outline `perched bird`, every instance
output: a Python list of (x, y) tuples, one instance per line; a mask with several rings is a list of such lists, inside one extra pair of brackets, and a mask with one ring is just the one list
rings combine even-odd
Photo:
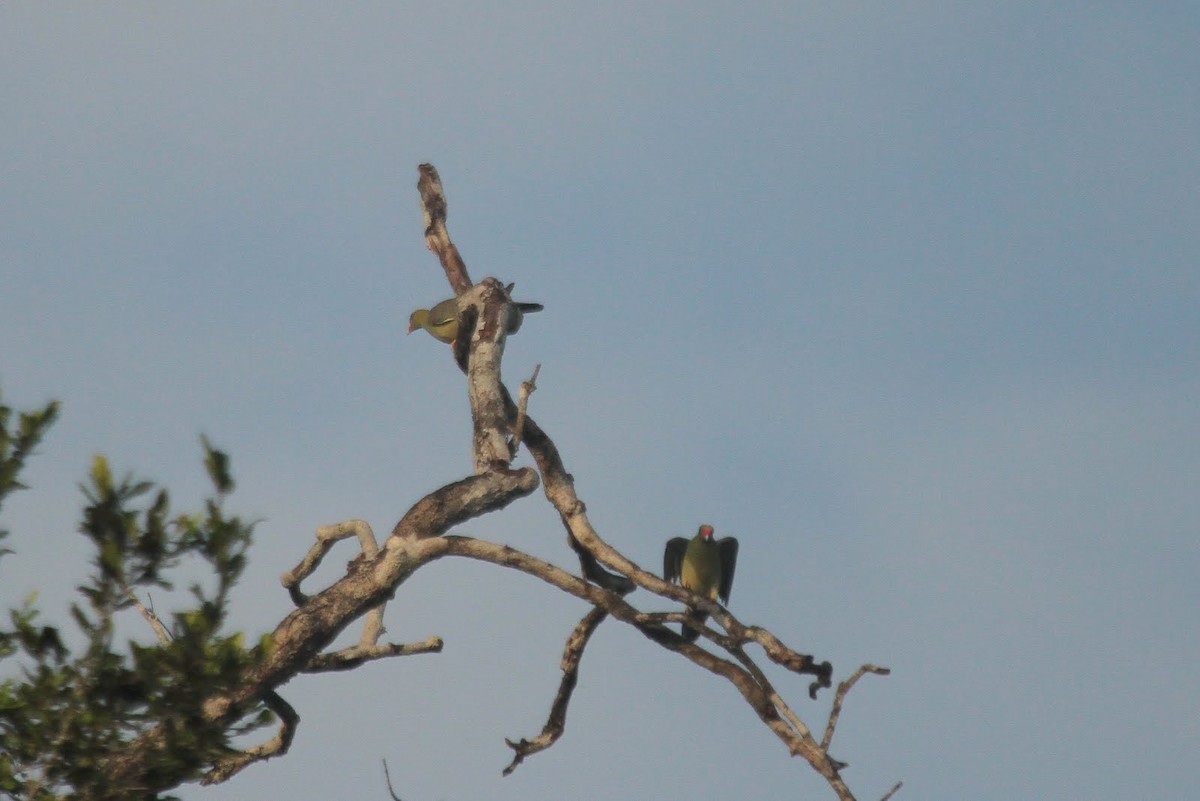
[[(416, 309), (410, 314), (408, 333), (422, 327), (438, 340), (448, 343), (453, 343), (457, 337), (458, 329), (458, 305), (456, 297), (439, 302), (430, 309)], [(521, 313), (535, 312), (544, 309), (543, 304), (527, 302), (514, 302)], [(519, 326), (520, 316), (518, 315), (514, 326)], [(513, 327), (507, 334), (515, 333), (516, 328)], [(511, 284), (505, 289), (510, 291), (513, 285)]]
[(451, 343), (456, 339), (458, 324), (458, 307), (456, 298), (451, 298), (438, 303), (430, 309), (418, 308), (410, 314), (408, 334), (419, 328), (424, 328), (434, 337), (442, 342)]
[[(667, 581), (680, 583), (684, 587), (710, 600), (720, 599), (723, 603), (728, 603), (737, 559), (738, 543), (736, 538), (728, 537), (715, 541), (713, 526), (706, 524), (700, 526), (697, 535), (691, 539), (676, 536), (667, 542), (664, 554), (664, 577)], [(695, 641), (708, 613), (698, 609), (691, 609), (687, 621), (682, 627), (681, 634), (686, 641)]]

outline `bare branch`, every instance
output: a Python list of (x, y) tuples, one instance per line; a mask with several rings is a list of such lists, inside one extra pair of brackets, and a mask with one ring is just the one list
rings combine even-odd
[(536, 381), (541, 368), (540, 362), (535, 367), (529, 379), (521, 383), (519, 392), (516, 419), (512, 428), (512, 438), (510, 442), (510, 459), (515, 458), (518, 449), (522, 439), (529, 397), (536, 388)]
[(374, 557), (379, 549), (372, 530), (366, 521), (356, 519), (317, 528), (316, 535), (317, 542), (312, 546), (298, 565), (281, 576), (281, 582), (288, 591), (293, 602), (297, 607), (302, 606), (309, 597), (299, 590), (299, 584), (316, 570), (325, 556), (336, 543), (351, 536), (358, 536), (362, 555), (365, 559)]
[(903, 781), (898, 781), (879, 801), (888, 801), (901, 789), (903, 785)]
[(643, 613), (632, 606), (619, 595), (576, 577), (556, 566), (508, 546), (462, 536), (445, 536), (426, 543), (438, 551), (429, 558), (451, 555), (465, 556), (520, 570), (603, 609), (617, 619), (635, 627), (650, 639), (678, 653), (703, 668), (730, 681), (764, 723), (780, 738), (791, 754), (803, 756), (830, 784), (844, 801), (854, 798), (837, 773), (836, 765), (827, 760), (812, 736), (806, 737), (784, 720), (767, 692), (748, 670), (685, 640), (662, 625), (660, 615)]
[(301, 671), (305, 673), (314, 673), (351, 670), (366, 662), (388, 657), (441, 652), (444, 643), (440, 637), (432, 636), (422, 641), (404, 644), (390, 644), (366, 646), (357, 645), (333, 652), (319, 654), (313, 657)]
[(827, 661), (817, 663), (811, 655), (799, 653), (788, 647), (771, 632), (758, 626), (744, 627), (722, 609), (717, 618), (729, 617), (732, 630), (759, 644), (770, 659), (777, 664), (793, 672), (800, 674), (808, 674), (816, 676), (817, 680), (810, 684), (808, 690), (810, 698), (815, 700), (817, 689), (831, 687), (832, 665)]
[[(359, 558), (349, 564), (346, 575), (287, 615), (271, 634), (273, 648), (262, 662), (249, 670), (238, 687), (203, 700), (200, 711), (203, 721), (232, 724), (268, 697), (269, 693), (307, 666), (348, 624), (391, 597), (398, 585), (425, 563), (438, 556), (439, 535), (460, 522), (503, 507), (519, 497), (527, 496), (539, 485), (536, 473), (529, 469), (474, 476), (445, 486), (420, 500), (405, 515), (373, 559)], [(155, 792), (177, 784), (179, 779), (154, 767), (162, 763), (162, 754), (170, 749), (169, 726), (163, 723), (140, 734), (111, 754), (102, 766), (111, 787), (136, 787), (141, 792)]]
[(890, 669), (869, 664), (864, 664), (847, 679), (839, 684), (835, 694), (829, 718), (821, 743), (821, 749), (827, 751), (840, 715), (845, 696), (861, 677), (867, 673), (872, 673), (878, 675), (890, 675)]
[(427, 247), (439, 258), (448, 280), (456, 295), (461, 295), (471, 287), (472, 283), (458, 249), (451, 240), (446, 224), (447, 214), (447, 204), (439, 175), (433, 165), (426, 163), (418, 166), (419, 178), (417, 185), (421, 200), (425, 226), (425, 235)]
[(388, 790), (390, 796), (393, 801), (402, 801), (396, 794), (393, 789), (387, 764), (386, 759), (383, 760), (383, 765), (385, 776), (385, 780)]
[[(589, 580), (605, 588), (624, 595), (632, 591), (636, 585), (627, 576), (604, 570), (590, 548), (584, 545), (576, 535), (576, 529), (592, 531), (586, 516), (586, 507), (576, 494), (574, 488), (574, 478), (566, 470), (555, 444), (528, 414), (522, 425), (523, 440), (533, 456), (541, 474), (546, 497), (559, 513), (568, 536), (568, 543), (578, 556), (583, 575)], [(506, 404), (515, 415), (515, 407), (506, 392)]]
[(726, 647), (754, 678), (771, 699), (774, 705), (802, 739), (814, 742), (809, 729), (787, 704), (779, 694), (758, 665), (750, 658), (740, 646), (735, 643), (730, 643)]
[(536, 472), (527, 468), (515, 470), (497, 471), (473, 476), (448, 484), (424, 497), (410, 508), (392, 530), (391, 538), (423, 538), (440, 536), (454, 526), (485, 513), (503, 508), (518, 498), (527, 496), (537, 488), (539, 481)]
[(284, 754), (288, 751), (300, 719), (294, 708), (275, 691), (270, 691), (263, 695), (264, 704), (281, 720), (275, 736), (261, 745), (242, 751), (221, 760), (200, 780), (202, 784), (209, 785), (223, 782), (250, 764)]
[[(500, 380), (501, 361), (507, 332), (514, 329), (514, 321), (520, 313), (498, 280), (488, 277), (460, 297), (460, 308), (468, 307), (476, 311), (474, 328), (470, 336), (470, 353), (467, 368), (467, 390), (472, 414), (474, 467), (477, 474), (507, 468), (511, 460), (508, 441), (513, 419), (508, 412), (505, 400), (510, 400)], [(460, 324), (458, 341), (468, 336)]]
[(577, 681), (579, 666), (586, 646), (592, 634), (608, 614), (603, 608), (595, 607), (577, 625), (569, 637), (565, 646), (561, 666), (564, 675), (542, 732), (531, 740), (522, 738), (518, 743), (506, 738), (505, 742), (515, 753), (513, 760), (503, 771), (504, 776), (511, 774), (526, 757), (548, 748), (556, 742), (565, 730), (567, 709)]
[[(366, 612), (359, 641), (356, 645), (333, 652), (315, 655), (300, 672), (311, 673), (348, 670), (375, 659), (441, 651), (443, 644), (441, 638), (434, 636), (420, 642), (408, 644), (376, 644), (384, 631), (383, 618), (386, 600)], [(362, 551), (356, 560), (373, 558), (380, 551), (370, 525), (361, 520), (351, 520), (319, 528), (316, 533), (317, 542), (312, 546), (300, 564), (281, 577), (281, 581), (288, 590), (297, 606), (303, 605), (309, 598), (299, 590), (298, 584), (313, 572), (331, 548), (338, 542), (351, 536), (357, 536)]]

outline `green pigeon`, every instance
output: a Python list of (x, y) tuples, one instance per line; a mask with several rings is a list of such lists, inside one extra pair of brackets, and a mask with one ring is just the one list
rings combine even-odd
[[(440, 341), (450, 343), (455, 341), (458, 331), (458, 305), (456, 297), (440, 301), (430, 309), (417, 309), (410, 313), (408, 334), (419, 328), (423, 328)], [(521, 313), (541, 311), (544, 307), (541, 303), (514, 302)], [(511, 334), (515, 332), (521, 318), (517, 316), (513, 328), (505, 333)], [(505, 290), (511, 290), (511, 283)]]
[[(678, 582), (685, 588), (713, 601), (719, 598), (724, 603), (728, 603), (736, 565), (738, 540), (730, 536), (715, 541), (713, 526), (705, 524), (700, 526), (697, 535), (690, 539), (675, 537), (667, 542), (664, 554), (664, 578), (670, 582)], [(692, 642), (698, 638), (700, 629), (709, 613), (693, 608), (689, 613), (687, 621), (682, 627), (681, 634), (685, 641)]]
[(438, 303), (430, 309), (418, 308), (410, 314), (408, 334), (419, 328), (423, 328), (438, 340), (448, 343), (453, 342), (457, 334), (458, 322), (457, 318), (458, 312), (457, 299), (451, 298)]

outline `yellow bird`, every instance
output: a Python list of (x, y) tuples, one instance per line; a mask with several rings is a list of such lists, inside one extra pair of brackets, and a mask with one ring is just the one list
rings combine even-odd
[[(720, 600), (727, 604), (731, 590), (736, 564), (738, 549), (738, 540), (730, 536), (718, 540), (714, 539), (714, 529), (710, 524), (700, 525), (697, 535), (690, 540), (680, 537), (673, 538), (667, 542), (664, 554), (664, 578), (669, 582), (678, 582), (684, 587), (712, 601)], [(691, 609), (681, 631), (683, 639), (690, 642), (698, 638), (700, 628), (708, 616), (707, 612), (697, 609)]]
[(423, 328), (440, 341), (450, 343), (456, 339), (458, 325), (457, 316), (458, 312), (457, 299), (451, 298), (438, 303), (431, 309), (418, 308), (410, 314), (408, 334), (419, 328)]
[[(418, 308), (410, 314), (408, 334), (419, 328), (423, 328), (438, 340), (447, 343), (453, 343), (457, 337), (458, 329), (458, 305), (456, 297), (440, 301), (430, 309)], [(517, 302), (515, 304), (522, 313), (535, 312), (544, 309), (541, 303)], [(512, 334), (516, 330), (510, 330), (505, 333)], [(507, 289), (511, 289), (511, 283)]]

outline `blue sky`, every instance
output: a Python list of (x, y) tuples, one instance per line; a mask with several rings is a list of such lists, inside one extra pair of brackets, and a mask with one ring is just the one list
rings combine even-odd
[[(1200, 558), (1200, 236), (1200, 15), (1187, 3), (949, 6), (938, 4), (608, 4), (581, 10), (540, 4), (144, 5), (7, 4), (0, 12), (0, 343), (0, 387), (19, 406), (60, 397), (65, 411), (3, 515), (18, 553), (0, 562), (0, 602), (32, 592), (60, 620), (88, 557), (76, 529), (81, 481), (93, 452), (169, 486), (179, 506), (202, 497), (199, 433), (231, 452), (239, 488), (232, 506), (261, 523), (233, 623), (257, 634), (289, 610), (277, 577), (301, 557), (318, 525), (361, 516), (382, 536), (416, 498), (471, 470), (464, 382), (441, 344), (404, 333), (408, 311), (449, 294), (435, 259), (423, 248), (415, 165), (434, 162), (449, 194), (450, 228), (475, 278), (496, 275), (547, 306), (509, 344), (504, 368), (511, 383), (544, 365), (530, 411), (558, 443), (600, 533), (639, 564), (657, 566), (663, 542), (707, 522), (742, 541), (733, 612), (834, 663), (839, 679), (867, 660), (892, 667), (891, 678), (866, 677), (850, 697), (833, 748), (860, 799), (877, 798), (902, 778), (908, 799), (1188, 797), (1198, 784)], [(831, 797), (803, 763), (791, 759), (729, 687), (617, 624), (604, 625), (589, 649), (564, 740), (502, 780), (506, 738), (536, 734), (557, 684), (561, 643), (585, 608), (527, 578), (485, 566), (442, 562), (417, 573), (387, 610), (391, 638), (445, 637), (444, 653), (374, 664), (351, 674), (299, 678), (283, 689), (303, 719), (291, 753), (214, 788), (185, 787), (184, 799), (378, 797), (383, 757), (404, 799)], [(539, 495), (462, 529), (572, 565), (556, 515)], [(811, 727), (822, 725), (830, 697), (805, 701), (803, 682), (777, 677)]]

